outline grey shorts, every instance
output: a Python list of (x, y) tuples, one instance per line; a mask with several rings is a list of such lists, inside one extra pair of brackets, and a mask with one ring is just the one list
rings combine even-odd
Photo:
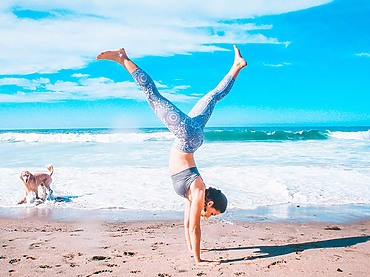
[(200, 176), (197, 167), (193, 167), (184, 170), (171, 176), (173, 187), (177, 194), (185, 198), (188, 198), (188, 191), (190, 186), (196, 178)]

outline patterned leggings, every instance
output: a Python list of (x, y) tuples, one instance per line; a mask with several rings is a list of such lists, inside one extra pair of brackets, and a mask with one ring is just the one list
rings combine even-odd
[(131, 74), (135, 81), (143, 90), (148, 102), (155, 113), (167, 127), (176, 137), (174, 144), (175, 147), (182, 152), (191, 153), (195, 152), (203, 143), (204, 134), (203, 130), (212, 113), (216, 103), (226, 96), (229, 92), (233, 85), (235, 80), (232, 76), (226, 75), (216, 88), (208, 93), (200, 99), (189, 113), (188, 116), (184, 113), (168, 100), (159, 93), (152, 79), (146, 72), (139, 68)]

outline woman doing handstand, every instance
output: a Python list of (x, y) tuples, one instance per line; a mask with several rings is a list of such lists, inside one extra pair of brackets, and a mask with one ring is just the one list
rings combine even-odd
[(194, 152), (201, 146), (204, 136), (204, 128), (211, 115), (216, 103), (226, 96), (232, 87), (237, 76), (240, 70), (248, 64), (242, 57), (238, 48), (234, 44), (234, 62), (229, 71), (216, 88), (208, 93), (200, 99), (188, 115), (184, 113), (168, 100), (159, 93), (151, 77), (128, 58), (127, 54), (123, 48), (116, 50), (103, 52), (97, 56), (97, 60), (109, 60), (117, 62), (125, 68), (132, 76), (135, 81), (142, 89), (152, 109), (167, 127), (176, 137), (171, 152), (169, 166), (169, 170), (174, 188), (177, 194), (178, 194), (186, 199), (184, 218), (185, 236), (189, 250), (193, 252), (194, 258), (196, 263), (202, 262), (200, 255), (200, 244), (201, 238), (200, 219), (202, 216), (207, 218), (224, 212), (227, 206), (227, 200), (224, 194), (219, 190), (210, 187), (206, 190), (206, 186), (197, 169), (194, 157)]

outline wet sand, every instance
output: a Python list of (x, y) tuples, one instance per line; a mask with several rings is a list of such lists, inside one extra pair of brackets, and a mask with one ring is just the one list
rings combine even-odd
[(249, 223), (241, 222), (232, 224), (216, 221), (202, 222), (202, 258), (220, 263), (206, 266), (196, 266), (187, 248), (183, 233), (182, 221), (103, 222), (90, 219), (72, 222), (60, 221), (47, 221), (36, 218), (17, 219), (11, 218), (0, 218), (0, 260), (1, 276), (161, 276), (370, 276), (370, 221), (354, 222), (345, 224), (319, 223), (269, 222)]

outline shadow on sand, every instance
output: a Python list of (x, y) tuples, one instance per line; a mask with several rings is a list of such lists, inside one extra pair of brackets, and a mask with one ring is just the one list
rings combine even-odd
[(212, 249), (208, 249), (205, 251), (227, 251), (244, 250), (248, 250), (257, 249), (252, 253), (257, 255), (251, 255), (244, 257), (233, 259), (226, 259), (218, 261), (221, 263), (231, 263), (264, 258), (268, 258), (285, 255), (296, 252), (301, 252), (305, 250), (311, 249), (330, 248), (335, 248), (346, 247), (355, 245), (359, 243), (363, 243), (369, 241), (370, 236), (361, 236), (357, 237), (352, 237), (333, 239), (320, 241), (292, 244), (273, 246), (258, 246), (238, 247), (232, 248)]

